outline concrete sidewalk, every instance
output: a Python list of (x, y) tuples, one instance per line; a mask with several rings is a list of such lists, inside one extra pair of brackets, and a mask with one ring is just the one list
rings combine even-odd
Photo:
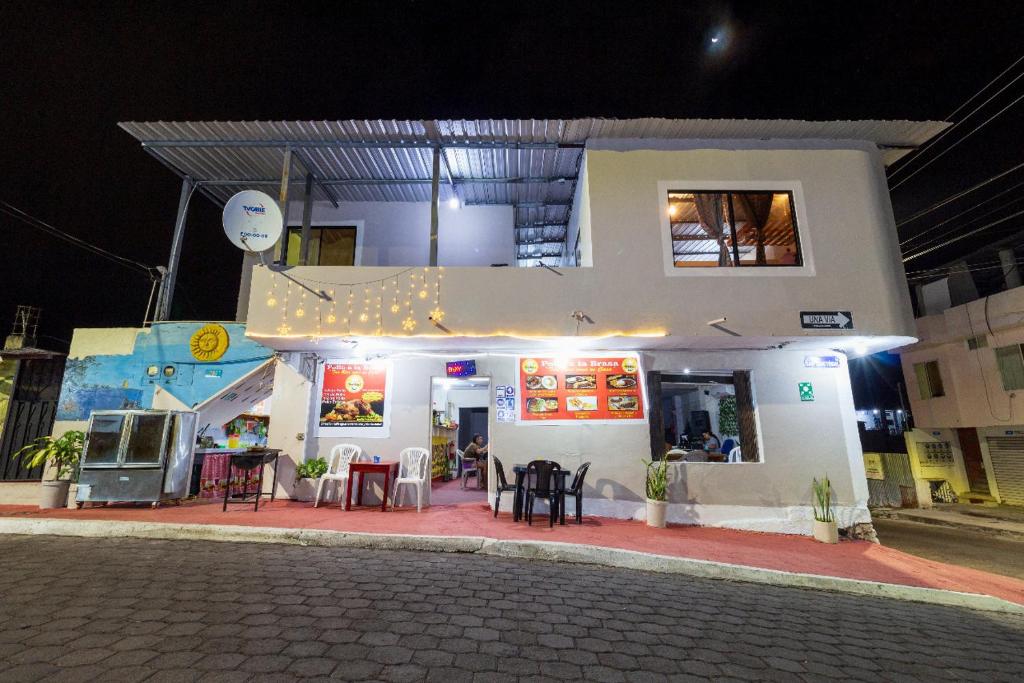
[(998, 610), (1020, 610), (1024, 603), (1024, 581), (920, 558), (864, 541), (844, 541), (836, 545), (820, 544), (806, 537), (702, 527), (676, 526), (658, 530), (638, 521), (585, 517), (582, 525), (555, 526), (515, 524), (506, 513), (494, 518), (486, 504), (434, 506), (418, 514), (414, 508), (385, 513), (367, 508), (344, 512), (334, 506), (317, 508), (297, 501), (278, 501), (261, 507), (259, 512), (237, 508), (224, 513), (218, 505), (194, 504), (156, 509), (115, 506), (77, 510), (0, 506), (0, 533), (19, 534), (190, 539), (465, 552), (560, 560), (782, 585), (800, 586)]
[(997, 534), (1008, 537), (1024, 540), (1024, 508), (1004, 505), (990, 506), (963, 504), (939, 505), (930, 509), (903, 508), (895, 509), (873, 510), (873, 516), (939, 525), (972, 531)]

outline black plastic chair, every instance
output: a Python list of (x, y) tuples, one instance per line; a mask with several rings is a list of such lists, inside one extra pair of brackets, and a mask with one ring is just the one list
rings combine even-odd
[(561, 471), (561, 466), (557, 462), (542, 460), (534, 460), (527, 465), (526, 479), (526, 496), (525, 505), (527, 522), (531, 526), (535, 501), (539, 497), (546, 499), (549, 504), (549, 526), (553, 528), (559, 509), (560, 493), (553, 480), (555, 473)]
[(586, 462), (579, 467), (575, 474), (570, 487), (561, 493), (560, 500), (560, 505), (561, 523), (565, 524), (565, 496), (572, 495), (575, 500), (575, 518), (577, 524), (582, 524), (582, 511), (583, 495), (582, 491), (583, 487), (584, 479), (591, 464), (590, 462)]
[(513, 484), (508, 483), (503, 466), (500, 460), (496, 458), (492, 458), (498, 480), (495, 494), (494, 517), (497, 517), (500, 507), (501, 492), (515, 492), (517, 487)]

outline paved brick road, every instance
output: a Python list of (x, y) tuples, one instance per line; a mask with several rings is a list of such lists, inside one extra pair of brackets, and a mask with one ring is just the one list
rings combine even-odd
[(463, 555), (348, 550), (248, 544), (0, 536), (0, 682), (36, 680), (191, 681), (291, 680), (299, 677), (409, 681), (584, 679), (594, 681), (715, 680), (1019, 680), (1024, 668), (1024, 618), (879, 599), (615, 570)]

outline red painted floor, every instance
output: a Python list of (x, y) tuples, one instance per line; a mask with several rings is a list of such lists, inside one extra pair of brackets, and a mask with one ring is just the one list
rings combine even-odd
[[(702, 527), (672, 526), (666, 529), (653, 529), (642, 522), (585, 516), (583, 525), (568, 524), (549, 529), (545, 523), (513, 523), (510, 515), (503, 513), (494, 519), (481, 491), (444, 488), (434, 494), (434, 505), (417, 513), (414, 505), (383, 514), (378, 508), (360, 508), (346, 513), (335, 504), (313, 508), (311, 503), (292, 501), (267, 502), (257, 513), (250, 507), (235, 506), (223, 513), (217, 504), (192, 503), (153, 510), (147, 507), (113, 506), (76, 510), (43, 510), (26, 506), (0, 506), (0, 516), (13, 517), (137, 521), (177, 524), (216, 524), (447, 536), (479, 536), (510, 540), (538, 540), (585, 544), (795, 572), (833, 576), (991, 595), (1024, 605), (1024, 581), (920, 558), (864, 541), (846, 541), (830, 546), (805, 537)], [(479, 495), (479, 501), (440, 503), (445, 497), (462, 498)]]

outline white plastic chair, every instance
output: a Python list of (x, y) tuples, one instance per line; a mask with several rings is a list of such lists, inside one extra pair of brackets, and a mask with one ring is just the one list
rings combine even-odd
[(352, 461), (358, 460), (362, 453), (360, 446), (350, 444), (338, 444), (332, 448), (327, 472), (320, 476), (318, 481), (314, 507), (318, 507), (325, 482), (337, 482), (338, 499), (341, 500), (343, 487), (349, 479), (349, 466)]
[(741, 447), (737, 446), (732, 449), (729, 453), (727, 463), (738, 463), (742, 462), (742, 456)]
[(399, 456), (399, 468), (397, 477), (395, 481), (394, 494), (392, 501), (392, 510), (404, 500), (405, 489), (399, 490), (403, 484), (415, 486), (417, 499), (417, 512), (421, 511), (422, 505), (423, 488), (428, 484), (428, 467), (430, 460), (430, 453), (426, 448), (410, 447), (402, 450)]

